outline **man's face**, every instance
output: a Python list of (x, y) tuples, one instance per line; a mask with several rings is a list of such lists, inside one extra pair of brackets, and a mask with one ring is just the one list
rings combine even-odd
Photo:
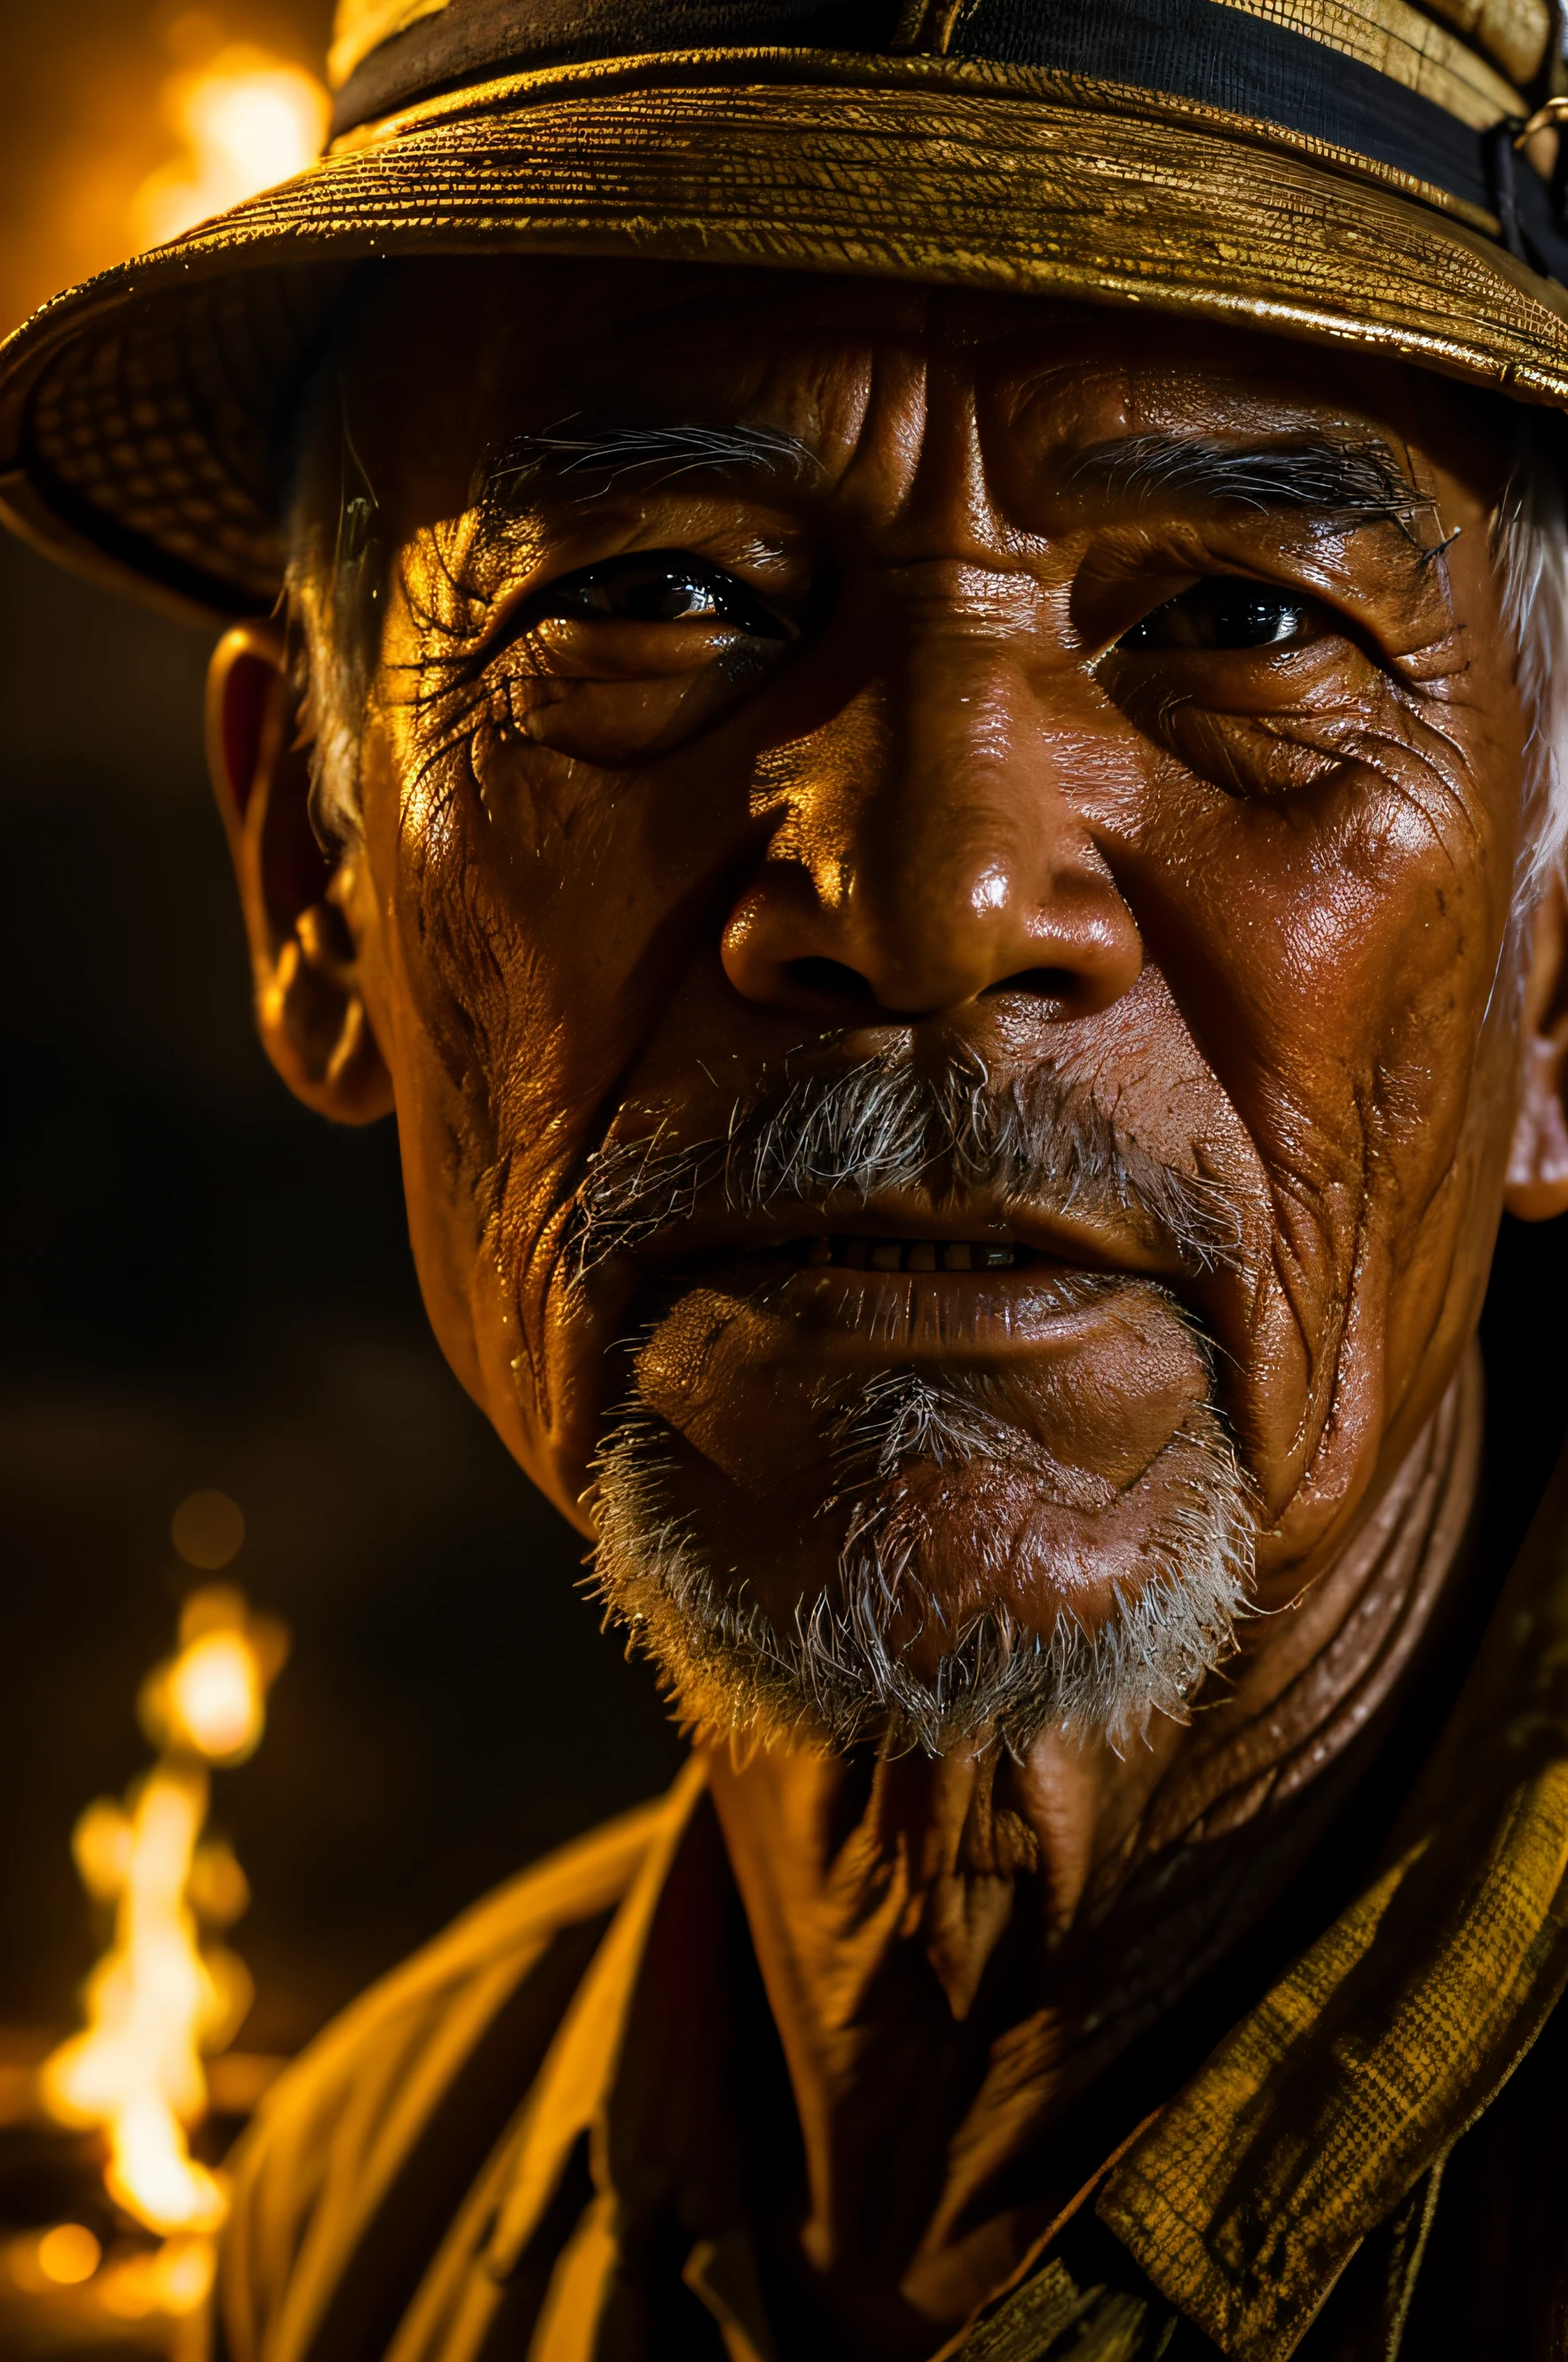
[[(1333, 1556), (1435, 1408), (1478, 1314), (1517, 1095), (1522, 951), (1508, 919), (1520, 848), (1522, 723), (1487, 541), (1506, 458), (1490, 411), (1430, 377), (1256, 337), (1017, 301), (701, 270), (490, 264), (400, 273), (366, 304), (344, 363), (345, 437), (390, 560), (361, 758), (365, 842), (339, 879), (374, 1031), (394, 1082), (416, 1257), (441, 1341), (520, 1462), (570, 1517), (604, 1527), (610, 1591), (712, 1720), (810, 1711), (844, 1738), (885, 1711), (933, 1742), (1077, 1710), (1121, 1727), (1193, 1687), (1246, 1584), (1278, 1606)], [(1119, 1696), (1132, 1655), (1166, 1661)]]

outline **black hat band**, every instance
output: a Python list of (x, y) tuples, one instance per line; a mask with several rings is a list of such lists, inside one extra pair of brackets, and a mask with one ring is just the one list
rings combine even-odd
[[(1155, 93), (1270, 124), (1370, 159), (1504, 221), (1505, 240), (1538, 269), (1568, 279), (1568, 246), (1545, 184), (1529, 167), (1512, 163), (1519, 98), (1481, 58), (1400, 0), (1257, 10), (1260, 0), (973, 0), (924, 13), (943, 22), (946, 55), (1050, 72)], [(892, 52), (909, 46), (908, 27), (922, 17), (900, 0), (452, 0), (371, 50), (349, 76), (337, 98), (334, 127), (338, 135), (441, 93), (548, 65), (719, 48)]]

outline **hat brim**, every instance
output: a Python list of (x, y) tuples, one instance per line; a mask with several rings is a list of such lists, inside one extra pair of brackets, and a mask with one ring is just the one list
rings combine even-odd
[(1487, 218), (1386, 167), (1257, 122), (1138, 90), (982, 63), (777, 52), (668, 57), (519, 76), (417, 108), (339, 148), (301, 177), (53, 301), (0, 348), (0, 502), (21, 531), (59, 555), (214, 615), (262, 612), (276, 600), (282, 568), (276, 470), (290, 405), (356, 262), (373, 257), (496, 253), (620, 256), (866, 275), (1141, 306), (1381, 352), (1538, 403), (1568, 404), (1568, 295), (1496, 244)]

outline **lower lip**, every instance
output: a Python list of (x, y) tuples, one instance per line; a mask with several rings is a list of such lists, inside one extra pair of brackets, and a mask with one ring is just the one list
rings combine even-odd
[[(700, 1290), (745, 1301), (755, 1311), (792, 1321), (807, 1338), (849, 1338), (872, 1347), (879, 1363), (890, 1346), (908, 1354), (1017, 1353), (1077, 1338), (1103, 1323), (1115, 1298), (1132, 1281), (1041, 1258), (1024, 1265), (982, 1272), (888, 1272), (835, 1265), (804, 1265), (790, 1258), (756, 1255), (649, 1273), (648, 1280), (669, 1300)], [(1101, 1283), (1086, 1301), (1082, 1284), (1091, 1279)]]

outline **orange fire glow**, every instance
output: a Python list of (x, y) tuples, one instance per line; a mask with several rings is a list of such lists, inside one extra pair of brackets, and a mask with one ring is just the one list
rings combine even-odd
[(324, 86), (304, 69), (253, 44), (229, 43), (199, 68), (171, 74), (165, 86), (163, 105), (181, 153), (143, 180), (131, 204), (131, 231), (137, 249), (161, 244), (226, 208), (304, 169), (319, 154), (326, 134), (330, 103)]
[[(164, 1753), (123, 1804), (101, 1798), (83, 1814), (72, 1839), (78, 1870), (91, 1894), (115, 1907), (114, 1940), (87, 1981), (85, 2029), (54, 2052), (39, 2072), (43, 2104), (61, 2123), (103, 2126), (108, 2137), (107, 2187), (118, 2204), (173, 2246), (175, 2235), (210, 2235), (223, 2221), (226, 2201), (220, 2179), (191, 2155), (187, 2133), (208, 2104), (204, 2057), (225, 2047), (250, 2006), (251, 1983), (242, 1962), (213, 1937), (244, 1908), (248, 1894), (242, 1871), (225, 1843), (202, 1836), (210, 1797), (210, 1765), (241, 1761), (261, 1738), (266, 1691), (286, 1651), (286, 1636), (276, 1623), (251, 1616), (241, 1593), (226, 1584), (195, 1592), (184, 1606), (177, 1654), (150, 1675), (140, 1698), (143, 1720)], [(171, 2301), (160, 2309), (180, 2311), (174, 2297), (201, 2275), (182, 2249), (165, 2257)]]
[(107, 2266), (97, 2285), (98, 2302), (104, 2311), (121, 2319), (137, 2320), (156, 2313), (177, 2316), (195, 2312), (205, 2301), (215, 2278), (215, 2256), (211, 2237), (184, 2235), (167, 2238), (152, 2252), (123, 2256)]
[(0, 84), (6, 171), (0, 193), (0, 334), (61, 287), (92, 274), (307, 165), (320, 150), (328, 112), (327, 94), (308, 66), (320, 35), (320, 0), (157, 0), (156, 7), (31, 10), (17, 73)]

